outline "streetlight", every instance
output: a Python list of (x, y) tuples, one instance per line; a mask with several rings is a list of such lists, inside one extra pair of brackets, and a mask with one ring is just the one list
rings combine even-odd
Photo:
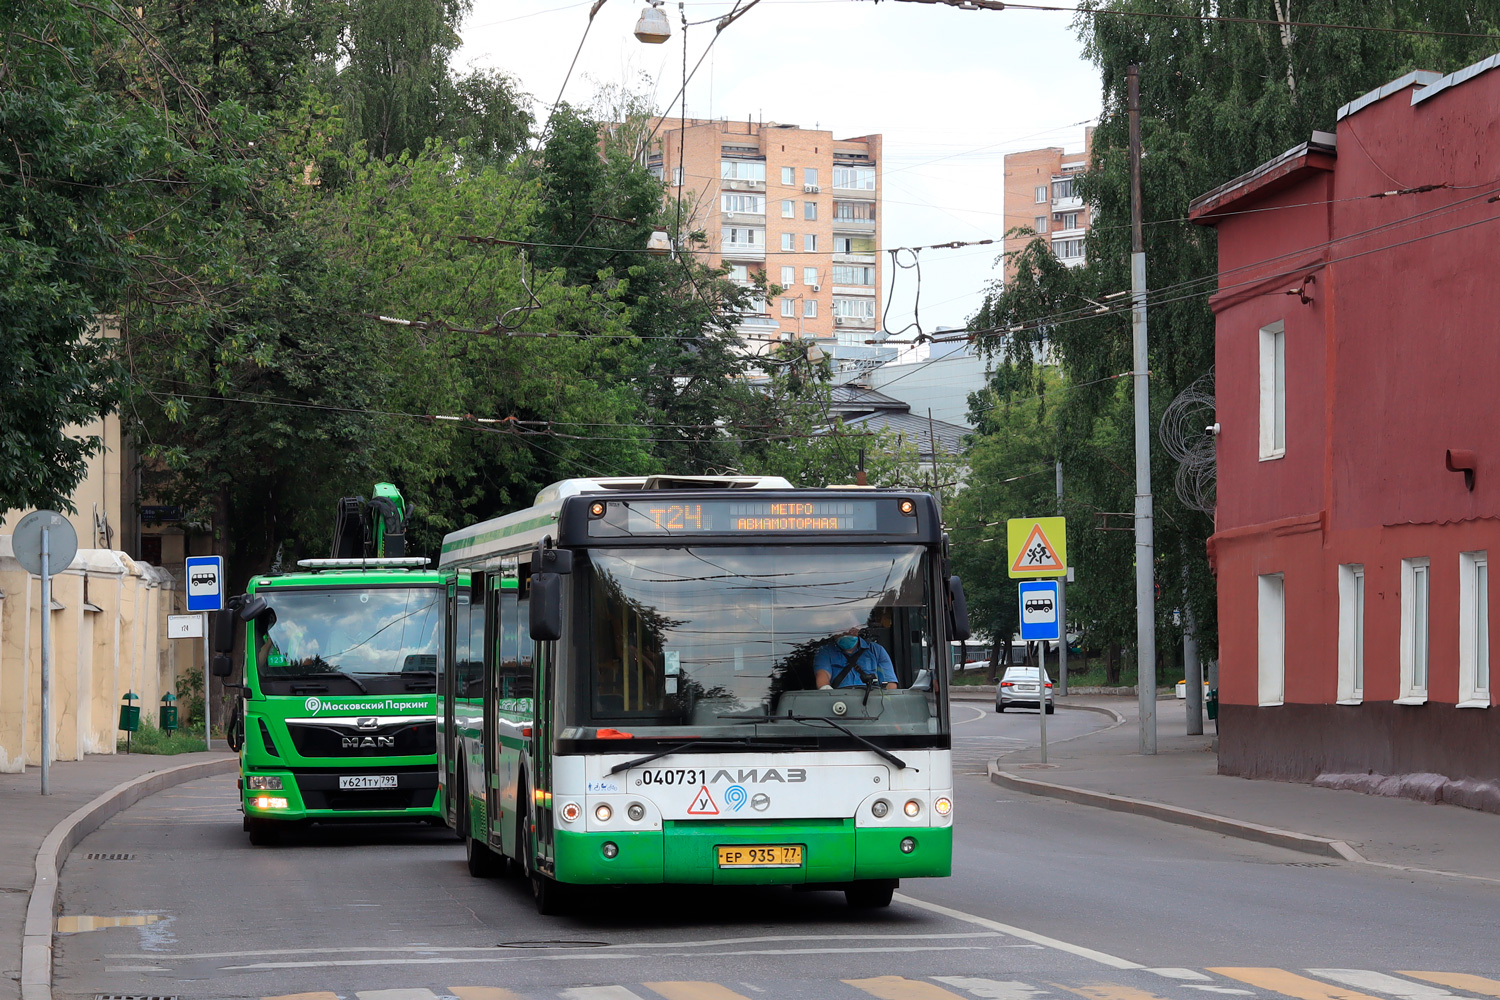
[(662, 44), (671, 37), (671, 25), (661, 7), (663, 0), (649, 0), (648, 6), (643, 9), (634, 31), (635, 37), (644, 44)]

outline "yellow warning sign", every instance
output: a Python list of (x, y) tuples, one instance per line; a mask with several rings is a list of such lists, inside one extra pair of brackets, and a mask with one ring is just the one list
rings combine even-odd
[(1008, 519), (1007, 529), (1009, 577), (1016, 578), (1058, 577), (1066, 575), (1066, 530), (1064, 517)]

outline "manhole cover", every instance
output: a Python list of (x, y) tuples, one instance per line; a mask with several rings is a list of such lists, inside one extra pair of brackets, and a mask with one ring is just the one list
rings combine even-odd
[(609, 946), (606, 942), (567, 940), (553, 940), (549, 941), (518, 941), (501, 943), (496, 947), (519, 949), (581, 949), (600, 948)]
[[(137, 855), (126, 853), (91, 853), (86, 856), (86, 860), (97, 861), (131, 861), (136, 860)], [(127, 1000), (135, 1000), (135, 998), (127, 998)], [(150, 998), (150, 1000), (157, 1000), (157, 998)]]
[(93, 1000), (179, 1000), (178, 996), (158, 995), (105, 994), (95, 994)]

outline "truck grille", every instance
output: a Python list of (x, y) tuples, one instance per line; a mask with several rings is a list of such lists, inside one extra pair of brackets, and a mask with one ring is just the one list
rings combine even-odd
[(287, 729), (297, 753), (304, 758), (358, 758), (424, 755), (436, 754), (436, 725), (433, 719), (412, 720), (408, 719), (392, 720), (341, 718), (325, 720), (287, 720)]

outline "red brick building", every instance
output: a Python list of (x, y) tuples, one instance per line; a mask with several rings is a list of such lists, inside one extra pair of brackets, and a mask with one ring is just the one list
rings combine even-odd
[(1440, 773), (1452, 778), (1500, 779), (1500, 714), (1493, 707), (1489, 635), (1500, 602), (1489, 582), (1488, 555), (1500, 553), (1500, 191), (1500, 55), (1449, 76), (1415, 71), (1343, 107), (1335, 127), (1194, 201), (1192, 217), (1219, 232), (1219, 290), (1211, 301), (1217, 318), (1218, 507), (1209, 555), (1217, 573), (1220, 632), (1220, 771), (1304, 781), (1323, 773)]

